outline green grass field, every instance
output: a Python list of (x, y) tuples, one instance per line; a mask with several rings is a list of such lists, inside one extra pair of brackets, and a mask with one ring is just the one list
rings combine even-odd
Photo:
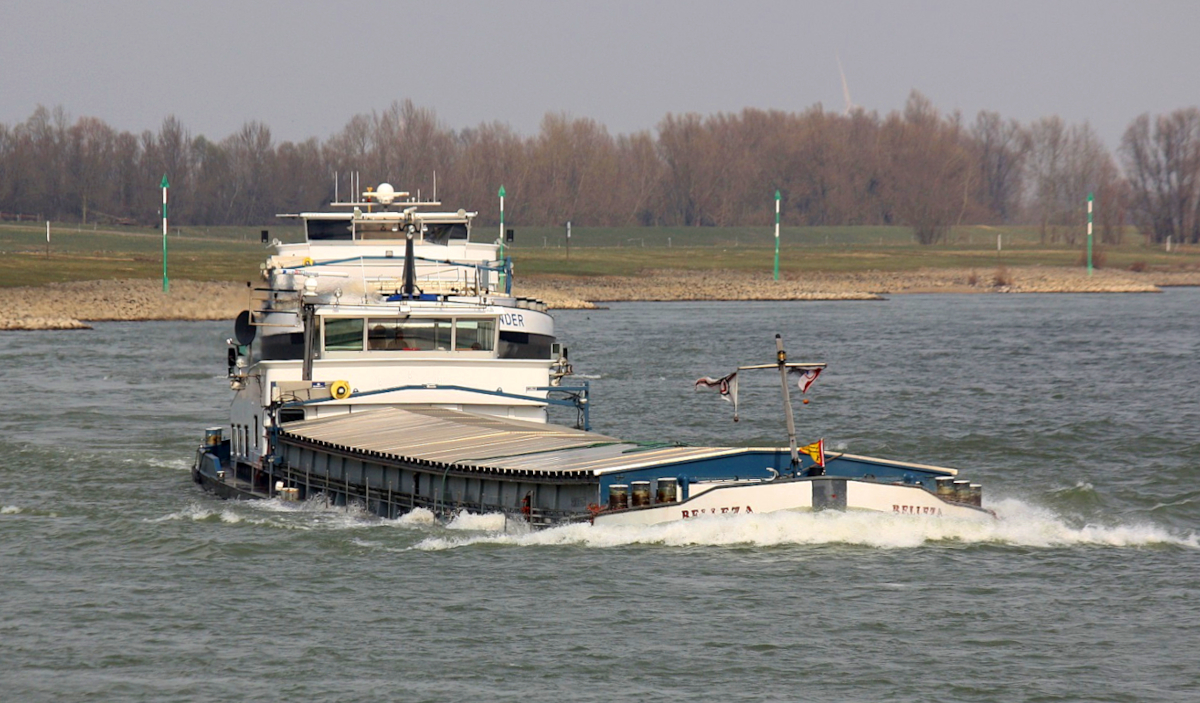
[[(774, 252), (773, 228), (573, 228), (569, 252), (562, 227), (516, 228), (516, 242), (505, 252), (513, 257), (519, 275), (633, 275), (648, 269), (723, 269), (772, 271)], [(1069, 266), (1081, 264), (1084, 246), (1041, 245), (1036, 229), (1024, 227), (955, 227), (948, 243), (925, 247), (914, 243), (908, 227), (840, 227), (784, 228), (781, 232), (781, 269), (785, 272), (905, 271), (921, 268), (1021, 266), (1044, 265)], [(147, 228), (104, 228), (53, 223), (48, 257), (44, 227), (0, 223), (0, 286), (40, 285), (51, 282), (120, 278), (159, 278), (162, 274), (162, 237), (160, 231)], [(168, 272), (171, 278), (199, 280), (253, 280), (268, 251), (260, 242), (261, 227), (172, 228), (168, 241)], [(1192, 247), (1167, 253), (1160, 247), (1146, 247), (1141, 236), (1130, 230), (1122, 246), (1101, 248), (1103, 267), (1126, 269), (1136, 265), (1155, 268), (1200, 267), (1200, 248)], [(268, 226), (269, 238), (295, 242), (302, 236), (298, 226)], [(486, 241), (492, 230), (476, 226), (471, 238)], [(996, 236), (1002, 237), (1002, 251), (997, 251)]]

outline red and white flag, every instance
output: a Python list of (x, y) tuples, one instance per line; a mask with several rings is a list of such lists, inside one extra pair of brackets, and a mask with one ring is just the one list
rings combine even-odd
[(798, 368), (791, 368), (787, 371), (791, 374), (798, 376), (797, 383), (799, 390), (803, 393), (805, 393), (821, 372), (821, 368), (802, 369)]
[(738, 396), (737, 373), (736, 371), (722, 378), (703, 377), (697, 380), (694, 385), (695, 388), (705, 387), (718, 389), (721, 397), (734, 405), (734, 422), (738, 421)]

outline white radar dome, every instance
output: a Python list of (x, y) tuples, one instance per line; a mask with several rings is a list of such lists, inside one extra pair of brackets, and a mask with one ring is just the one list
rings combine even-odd
[(396, 197), (396, 193), (393, 186), (390, 184), (385, 182), (380, 184), (376, 190), (376, 199), (381, 203), (385, 205), (391, 204)]

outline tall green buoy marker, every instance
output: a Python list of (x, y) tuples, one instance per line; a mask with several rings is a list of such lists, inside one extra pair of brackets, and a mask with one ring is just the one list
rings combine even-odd
[(163, 245), (163, 292), (169, 292), (169, 283), (167, 265), (167, 243), (168, 221), (168, 192), (169, 184), (166, 173), (161, 180), (162, 196)]
[(1087, 268), (1089, 276), (1092, 275), (1093, 269), (1093, 193), (1089, 192), (1087, 200), (1087, 212), (1088, 216), (1087, 227)]
[(774, 270), (774, 280), (779, 281), (779, 276), (780, 239), (780, 209), (781, 195), (778, 189), (775, 194), (775, 247)]

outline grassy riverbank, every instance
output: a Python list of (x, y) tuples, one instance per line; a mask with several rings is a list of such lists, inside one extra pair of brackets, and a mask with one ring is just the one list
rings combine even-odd
[[(956, 227), (947, 245), (923, 246), (913, 243), (909, 229), (896, 227), (849, 227), (845, 228), (784, 228), (781, 237), (781, 280), (773, 280), (774, 236), (765, 228), (575, 228), (569, 251), (559, 228), (526, 228), (506, 252), (514, 259), (518, 293), (544, 299), (555, 307), (580, 307), (596, 302), (637, 300), (866, 299), (897, 293), (952, 292), (1143, 292), (1165, 285), (1200, 285), (1200, 247), (1167, 252), (1130, 234), (1122, 246), (1098, 247), (1096, 273), (1087, 276), (1081, 246), (1041, 245), (1036, 232), (1027, 228)], [(111, 228), (52, 225), (48, 252), (43, 228), (0, 223), (0, 328), (45, 327), (83, 320), (128, 319), (219, 319), (232, 316), (245, 305), (247, 281), (257, 281), (260, 264), (266, 254), (258, 227), (173, 229), (167, 241), (171, 293), (162, 294), (162, 235), (147, 228)], [(268, 237), (293, 242), (301, 235), (295, 226), (270, 228)], [(482, 239), (480, 227), (472, 237)]]
[[(772, 272), (775, 242), (770, 228), (573, 228), (569, 249), (562, 228), (529, 227), (517, 231), (517, 241), (506, 250), (515, 261), (519, 276), (635, 276), (646, 270)], [(1084, 245), (1041, 244), (1037, 232), (1029, 227), (955, 227), (946, 244), (924, 246), (913, 243), (910, 230), (902, 227), (835, 227), (783, 228), (781, 235), (780, 267), (784, 275), (818, 272), (832, 273), (901, 272), (918, 270), (1044, 266), (1068, 267), (1083, 264)], [(4, 224), (0, 228), (0, 287), (25, 286), (80, 280), (162, 277), (162, 235), (151, 228), (122, 228), (53, 224), (48, 250), (44, 227)], [(173, 228), (168, 239), (168, 272), (171, 278), (205, 281), (233, 281), (253, 279), (266, 252), (260, 241), (260, 227)], [(1172, 252), (1144, 245), (1141, 237), (1130, 232), (1123, 245), (1096, 247), (1099, 268), (1159, 270), (1200, 267), (1200, 247), (1178, 249)], [(268, 237), (294, 242), (301, 236), (297, 227), (271, 227)], [(473, 238), (485, 240), (484, 229), (476, 227)]]

